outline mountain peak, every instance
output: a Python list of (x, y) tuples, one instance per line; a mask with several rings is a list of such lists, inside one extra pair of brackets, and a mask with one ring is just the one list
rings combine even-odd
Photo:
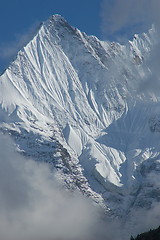
[(68, 31), (72, 32), (76, 29), (70, 25), (61, 15), (55, 14), (56, 15), (52, 15), (48, 20), (44, 22), (44, 26), (52, 33), (56, 31), (63, 33), (65, 35), (64, 31), (68, 30)]
[[(48, 161), (56, 168), (61, 179), (71, 188), (79, 189), (88, 196), (89, 194), (97, 201), (104, 201), (114, 214), (126, 218), (127, 214), (142, 206), (148, 208), (156, 202), (160, 195), (150, 173), (158, 175), (160, 167), (159, 157), (160, 153), (159, 116), (159, 95), (145, 92), (141, 94), (140, 87), (148, 77), (148, 70), (141, 60), (146, 59), (151, 48), (151, 38), (149, 34), (142, 38), (135, 37), (134, 42), (127, 46), (122, 46), (116, 43), (107, 43), (86, 35), (69, 25), (63, 17), (56, 14), (44, 22), (40, 30), (24, 49), (20, 52), (12, 65), (0, 78), (0, 127), (4, 132), (8, 128), (15, 139), (19, 149), (38, 161)], [(55, 141), (55, 147), (52, 147), (53, 141)], [(44, 142), (42, 147), (41, 142)]]
[(66, 22), (66, 21), (62, 16), (58, 14), (56, 14), (52, 15), (49, 19), (49, 21), (62, 22), (60, 21)]
[(58, 24), (62, 25), (67, 24), (67, 22), (61, 15), (57, 14), (53, 15), (48, 19), (48, 20), (44, 22), (44, 25), (49, 26), (51, 26), (60, 25)]

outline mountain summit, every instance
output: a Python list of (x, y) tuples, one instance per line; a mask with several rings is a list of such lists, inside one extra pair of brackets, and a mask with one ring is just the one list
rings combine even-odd
[(157, 180), (159, 174), (160, 164), (159, 160), (160, 148), (159, 144), (160, 138), (160, 126), (159, 95), (151, 89), (146, 89), (146, 82), (151, 76), (150, 69), (145, 65), (151, 50), (154, 31), (150, 30), (147, 34), (135, 35), (134, 39), (124, 46), (117, 43), (101, 41), (94, 36), (89, 36), (72, 27), (59, 15), (54, 15), (42, 24), (38, 32), (30, 42), (18, 53), (16, 58), (0, 78), (0, 128), (2, 132), (9, 132), (14, 139), (19, 152), (38, 161), (44, 161), (50, 163), (64, 183), (67, 188), (78, 189), (86, 195), (91, 197), (100, 204), (107, 207), (108, 212), (121, 217), (131, 216), (134, 209), (148, 209), (159, 200), (160, 195)]

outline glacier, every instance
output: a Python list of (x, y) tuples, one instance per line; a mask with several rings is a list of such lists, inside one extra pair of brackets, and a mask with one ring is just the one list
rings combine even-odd
[(91, 198), (106, 209), (107, 213), (126, 219), (136, 209), (143, 208), (147, 209), (160, 200), (160, 192), (158, 184), (160, 165), (160, 115), (159, 106), (160, 96), (152, 89), (145, 89), (147, 79), (152, 78), (152, 73), (146, 63), (150, 55), (154, 42), (155, 32), (154, 28), (143, 34), (134, 36), (133, 40), (124, 45), (115, 42), (101, 41), (96, 36), (88, 36), (76, 28), (70, 26), (64, 18), (59, 15), (53, 15), (41, 25), (34, 37), (18, 53), (15, 59), (0, 77), (0, 128), (1, 132), (10, 134), (14, 139), (17, 151), (37, 161), (49, 163), (66, 187), (74, 190), (78, 189), (85, 195)]

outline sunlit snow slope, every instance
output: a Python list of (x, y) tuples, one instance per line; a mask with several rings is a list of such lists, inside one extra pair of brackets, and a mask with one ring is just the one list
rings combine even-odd
[(48, 21), (44, 22), (36, 35), (18, 54), (16, 58), (0, 78), (0, 125), (3, 132), (8, 131), (14, 137), (17, 144), (17, 149), (27, 155), (34, 157), (38, 160), (46, 161), (52, 163), (60, 177), (70, 186), (76, 186), (86, 193), (89, 192), (94, 197), (105, 202), (110, 209), (120, 215), (132, 207), (147, 207), (159, 199), (160, 194), (157, 190), (153, 196), (152, 191), (157, 189), (150, 174), (158, 176), (160, 167), (159, 157), (160, 149), (159, 143), (160, 139), (160, 125), (159, 96), (152, 91), (143, 90), (143, 85), (151, 73), (144, 62), (149, 56), (154, 30), (140, 36), (135, 35), (134, 40), (123, 46), (117, 43), (103, 42), (93, 36), (89, 36), (72, 27), (60, 15), (54, 15)]

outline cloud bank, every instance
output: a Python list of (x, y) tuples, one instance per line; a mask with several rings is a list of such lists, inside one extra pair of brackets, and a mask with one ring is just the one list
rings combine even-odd
[(0, 135), (0, 239), (7, 240), (81, 240), (128, 240), (132, 234), (134, 235), (146, 230), (152, 226), (158, 226), (159, 220), (159, 211), (160, 207), (159, 203), (155, 204), (149, 211), (144, 211), (143, 209), (135, 210), (131, 220), (136, 221), (133, 231), (130, 224), (104, 216), (101, 210), (90, 201), (78, 193), (72, 193), (63, 189), (63, 188), (56, 178), (53, 172), (51, 172), (47, 164), (38, 163), (27, 159), (15, 152), (15, 147), (13, 142), (6, 136)]
[(74, 239), (81, 240), (94, 239), (93, 231), (95, 234), (98, 230), (97, 226), (100, 222), (99, 210), (88, 200), (77, 193), (71, 193), (64, 190), (46, 164), (40, 164), (31, 160), (27, 160), (17, 153), (15, 152), (13, 143), (8, 137), (0, 135), (0, 239), (7, 240), (64, 240), (70, 240)]

